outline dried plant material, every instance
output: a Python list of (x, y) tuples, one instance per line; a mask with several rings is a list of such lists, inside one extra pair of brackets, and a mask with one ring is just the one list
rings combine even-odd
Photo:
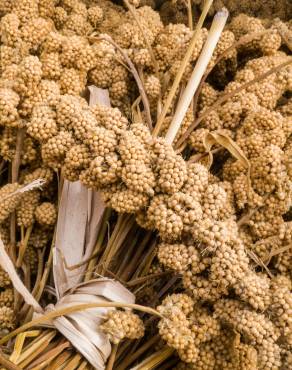
[(1, 237), (0, 240), (0, 262), (3, 269), (8, 273), (9, 277), (11, 280), (15, 289), (22, 295), (27, 304), (31, 305), (37, 313), (38, 312), (42, 312), (42, 308), (41, 307), (38, 303), (32, 296), (31, 294), (22, 282), (17, 273), (14, 266), (5, 249), (5, 247), (3, 243)]
[(37, 179), (28, 184), (23, 186), (19, 186), (19, 188), (13, 192), (8, 195), (7, 195), (0, 199), (4, 201), (6, 200), (19, 194), (20, 194), (37, 189), (41, 187), (45, 184), (45, 181), (42, 179)]
[(190, 43), (179, 70), (175, 78), (174, 82), (168, 95), (166, 101), (164, 105), (161, 113), (158, 118), (156, 125), (153, 131), (153, 135), (158, 135), (162, 124), (165, 118), (172, 101), (175, 95), (175, 93), (178, 87), (184, 72), (191, 57), (192, 52), (195, 47), (199, 32), (202, 28), (203, 24), (211, 5), (212, 5), (212, 0), (205, 2), (203, 10), (197, 24)]
[[(6, 252), (2, 241), (0, 240), (0, 259), (3, 264), (12, 281), (14, 286), (24, 298), (27, 304), (31, 305), (37, 313), (41, 316), (45, 313), (57, 309), (62, 309), (75, 304), (97, 302), (102, 307), (102, 302), (107, 305), (109, 300), (113, 298), (119, 298), (119, 302), (124, 301), (124, 304), (133, 304), (135, 297), (120, 284), (109, 279), (105, 279), (89, 282), (89, 287), (92, 287), (91, 292), (94, 291), (94, 294), (88, 294), (87, 283), (77, 288), (76, 295), (74, 290), (68, 295), (63, 296), (55, 306), (49, 305), (44, 311), (20, 280), (12, 263)], [(68, 314), (69, 321), (65, 316), (61, 316), (48, 323), (58, 329), (85, 357), (94, 366), (98, 369), (103, 369), (106, 360), (110, 353), (110, 345), (108, 340), (101, 330), (92, 330), (92, 325), (100, 323), (100, 316), (108, 310), (101, 308), (96, 308), (95, 311)]]
[[(64, 258), (67, 266), (73, 266), (89, 258), (92, 253), (97, 235), (98, 227), (105, 207), (99, 194), (87, 188), (79, 182), (72, 183), (65, 180), (63, 186), (62, 194), (60, 203), (56, 237), (56, 247), (54, 263), (54, 274), (56, 281), (58, 296), (61, 297), (66, 290), (74, 286), (82, 280), (86, 265), (75, 270), (71, 271), (67, 271), (62, 259)], [(109, 104), (109, 99), (106, 91), (91, 86), (89, 89), (90, 92), (89, 103), (92, 107), (96, 104), (107, 106)], [(74, 211), (78, 208), (78, 213)]]
[(220, 13), (219, 11), (214, 18), (208, 37), (198, 60), (194, 70), (184, 92), (180, 100), (177, 108), (167, 133), (166, 136), (166, 141), (171, 144), (173, 141), (180, 127), (182, 121), (185, 115), (202, 77), (208, 65), (212, 56), (214, 50), (222, 32), (228, 17), (228, 11), (223, 9)]
[[(0, 4), (0, 127), (2, 216), (0, 226), (1, 238), (13, 263), (7, 263), (12, 279), (4, 269), (0, 268), (0, 327), (3, 344), (18, 333), (10, 360), (22, 368), (90, 368), (92, 363), (106, 370), (135, 367), (146, 369), (157, 367), (179, 369), (287, 369), (290, 361), (291, 327), (289, 323), (292, 255), (291, 196), (291, 58), (289, 54), (289, 32), (291, 25), (284, 18), (283, 0), (276, 4), (266, 3), (264, 8), (257, 3), (217, 0), (204, 2), (196, 0), (155, 1), (151, 0), (129, 1), (130, 10), (109, 0), (24, 0), (5, 1)], [(206, 41), (212, 34), (202, 23), (209, 7), (213, 15), (224, 4), (229, 4), (231, 17), (227, 28), (222, 32), (203, 76), (173, 142), (174, 148), (166, 142), (165, 136)], [(14, 193), (38, 178), (46, 180), (42, 186), (26, 193)], [(269, 14), (271, 8), (282, 20), (250, 16), (257, 7), (260, 14)], [(33, 309), (26, 302), (43, 305), (43, 311), (32, 320)], [(146, 320), (145, 328), (133, 309), (154, 316)], [(134, 304), (127, 285), (147, 307)], [(104, 93), (113, 107), (97, 104)], [(119, 283), (108, 278), (89, 280), (99, 273), (115, 278)], [(57, 245), (54, 236), (57, 210), (59, 214)], [(25, 302), (13, 286), (14, 282), (26, 295)], [(56, 284), (49, 284), (52, 264)], [(34, 332), (24, 332), (35, 326), (48, 327)], [(152, 133), (149, 123), (158, 119), (158, 123)], [(140, 338), (132, 344), (127, 338)], [(193, 20), (198, 30), (193, 33)], [(250, 13), (238, 14), (240, 9)], [(203, 12), (197, 23), (200, 8)]]
[(249, 161), (239, 146), (228, 136), (224, 133), (219, 130), (218, 131), (207, 133), (203, 139), (203, 143), (209, 155), (209, 161), (208, 166), (211, 167), (213, 160), (213, 156), (211, 150), (212, 146), (217, 143), (229, 151), (247, 170), (247, 177), (248, 187), (250, 188), (251, 184), (250, 176), (251, 166)]

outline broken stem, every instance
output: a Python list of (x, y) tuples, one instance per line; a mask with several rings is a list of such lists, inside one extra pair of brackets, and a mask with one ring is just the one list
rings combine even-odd
[(217, 13), (214, 18), (205, 44), (196, 64), (192, 74), (181, 98), (179, 101), (178, 106), (176, 110), (165, 138), (168, 143), (172, 144), (177, 134), (195, 93), (211, 59), (214, 51), (227, 20), (228, 16), (228, 11), (224, 9)]

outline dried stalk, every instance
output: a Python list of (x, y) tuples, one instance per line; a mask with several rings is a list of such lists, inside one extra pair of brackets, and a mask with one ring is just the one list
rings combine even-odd
[(262, 260), (262, 259), (257, 256), (253, 251), (249, 250), (247, 250), (247, 253), (250, 258), (258, 265), (264, 268), (271, 279), (275, 278), (274, 277), (273, 275), (266, 265)]
[[(41, 279), (38, 285), (35, 285), (34, 289), (33, 294), (36, 300), (39, 301), (42, 295), (50, 273), (53, 260), (53, 249), (55, 242), (55, 235), (56, 231), (55, 229), (54, 236), (52, 242), (49, 256), (47, 262), (46, 262), (44, 271)], [(28, 322), (31, 318), (33, 313), (33, 309), (30, 307), (25, 317), (24, 322)]]
[(196, 116), (197, 106), (199, 97), (204, 83), (217, 64), (227, 56), (230, 52), (239, 47), (249, 42), (250, 42), (256, 38), (264, 35), (270, 32), (270, 30), (263, 30), (265, 31), (255, 32), (251, 34), (242, 36), (239, 40), (235, 42), (221, 54), (220, 55), (216, 60), (212, 66), (212, 67), (207, 70), (203, 76), (194, 97), (194, 116)]
[(195, 29), (191, 40), (185, 55), (182, 61), (179, 69), (176, 76), (161, 113), (154, 128), (153, 133), (154, 136), (158, 136), (161, 128), (175, 95), (181, 81), (182, 77), (189, 62), (193, 51), (197, 41), (198, 36), (208, 12), (214, 0), (207, 0), (205, 4), (202, 12)]
[(106, 368), (106, 370), (112, 370), (115, 368), (113, 367), (116, 359), (116, 356), (118, 348), (118, 344), (114, 344), (112, 347), (112, 349)]
[[(131, 275), (134, 274), (138, 266), (143, 262), (143, 258), (142, 255), (146, 246), (150, 240), (151, 236), (152, 238), (153, 233), (152, 231), (148, 231), (144, 236), (143, 240), (140, 245), (139, 243), (139, 248), (136, 248), (135, 252), (130, 261), (126, 261), (127, 265), (121, 270), (121, 278), (124, 280), (128, 280)], [(141, 263), (138, 263), (139, 259), (141, 259), (142, 256), (142, 260)]]
[(272, 251), (268, 254), (267, 259), (273, 258), (272, 257), (287, 251), (288, 250), (292, 248), (292, 242), (291, 244), (278, 248)]
[(142, 247), (140, 244), (138, 249), (137, 246), (138, 241), (140, 234), (139, 232), (138, 232), (133, 228), (132, 232), (130, 232), (127, 239), (130, 239), (122, 246), (125, 248), (121, 248), (119, 255), (121, 256), (121, 259), (119, 260), (119, 256), (116, 257), (119, 261), (118, 265), (118, 270), (117, 268), (116, 273), (120, 278), (121, 280), (126, 281), (127, 281), (132, 270), (133, 262), (134, 261), (136, 261), (136, 254), (140, 255), (139, 254), (139, 253)]
[(189, 30), (193, 30), (193, 20), (192, 9), (192, 5), (191, 0), (187, 0), (187, 5), (188, 21), (188, 27), (191, 29)]
[(142, 262), (138, 267), (132, 278), (132, 279), (136, 278), (140, 276), (144, 276), (148, 275), (150, 267), (157, 253), (156, 247), (157, 243), (157, 240), (155, 239), (148, 248), (146, 254), (142, 260)]
[(125, 285), (129, 286), (127, 287), (132, 287), (134, 286), (145, 282), (156, 278), (166, 276), (173, 273), (173, 271), (164, 271), (166, 272), (161, 272), (144, 276), (136, 279), (130, 280), (129, 282), (125, 282)]
[(26, 231), (25, 236), (20, 245), (18, 257), (16, 263), (16, 267), (20, 267), (22, 263), (26, 249), (27, 249), (28, 242), (33, 228), (33, 225), (30, 225)]
[(160, 339), (160, 337), (159, 335), (155, 335), (155, 336), (150, 337), (150, 339), (145, 342), (138, 350), (131, 355), (126, 357), (122, 362), (119, 366), (118, 364), (117, 370), (126, 370), (130, 364), (131, 364), (136, 360), (151, 347), (155, 345)]
[(143, 362), (136, 366), (130, 369), (131, 370), (149, 370), (156, 369), (158, 365), (165, 361), (168, 358), (175, 352), (174, 348), (166, 347), (162, 350), (160, 350), (149, 357), (143, 361)]
[[(199, 161), (205, 157), (209, 155), (209, 153), (207, 152), (203, 152), (205, 153), (200, 153), (196, 154), (189, 158), (188, 163), (194, 163)], [(217, 153), (223, 150), (225, 148), (219, 148), (211, 150), (212, 155)]]
[(19, 170), (21, 162), (21, 155), (23, 147), (24, 138), (25, 134), (24, 128), (20, 128), (17, 133), (16, 144), (16, 149), (14, 158), (12, 162), (12, 170), (11, 179), (12, 183), (17, 182), (19, 173)]
[(194, 95), (198, 87), (202, 77), (205, 72), (208, 65), (212, 57), (214, 51), (227, 20), (228, 16), (228, 12), (225, 8), (222, 11), (218, 12), (215, 16), (205, 44), (201, 53), (198, 59), (194, 69), (189, 81), (179, 102), (171, 123), (169, 128), (165, 137), (166, 141), (170, 144), (172, 144), (175, 138), (187, 111), (190, 105)]
[(147, 38), (139, 20), (136, 10), (129, 2), (128, 0), (123, 0), (123, 1), (131, 13), (143, 37), (147, 48), (150, 54), (154, 68), (156, 77), (159, 79), (159, 69), (158, 64), (153, 51), (152, 47)]
[(139, 90), (144, 107), (146, 115), (147, 124), (150, 130), (152, 130), (152, 121), (150, 107), (146, 92), (142, 82), (136, 69), (134, 65), (126, 53), (117, 43), (113, 41), (111, 37), (106, 35), (107, 36), (101, 36), (96, 39), (100, 40), (104, 40), (112, 44), (120, 53), (123, 57), (127, 63), (136, 82)]
[[(152, 62), (154, 67), (155, 75), (158, 80), (160, 80), (159, 69), (159, 67), (153, 51), (152, 47), (147, 38), (139, 20), (139, 18), (135, 8), (130, 4), (128, 0), (123, 0), (125, 4), (131, 13), (140, 31), (145, 42), (147, 48), (151, 57)], [(161, 92), (158, 97), (157, 106), (157, 114), (160, 114), (161, 108)]]
[(98, 265), (101, 267), (101, 274), (103, 275), (108, 268), (110, 263), (124, 241), (134, 224), (135, 226), (134, 218), (130, 215), (122, 214), (118, 216), (118, 221), (112, 234), (105, 251)]
[[(24, 137), (25, 133), (24, 128), (19, 128), (17, 132), (16, 145), (15, 155), (12, 162), (11, 167), (11, 182), (14, 183), (18, 181), (19, 170), (21, 162), (21, 155), (23, 147)], [(11, 213), (10, 224), (10, 255), (13, 261), (16, 261), (16, 215), (15, 211)]]
[(50, 370), (56, 370), (63, 369), (63, 365), (65, 365), (66, 361), (70, 358), (71, 354), (69, 351), (64, 351), (54, 360), (52, 364), (50, 364)]
[(37, 359), (33, 362), (28, 365), (30, 366), (26, 369), (28, 370), (39, 369), (44, 368), (50, 364), (54, 358), (56, 358), (62, 351), (71, 346), (71, 344), (67, 341), (62, 340), (55, 348), (54, 348), (42, 355)]
[(140, 311), (152, 315), (157, 316), (161, 318), (163, 317), (159, 312), (152, 308), (136, 304), (127, 304), (119, 302), (105, 302), (101, 303), (93, 303), (73, 305), (69, 307), (54, 310), (47, 313), (38, 317), (16, 329), (0, 339), (0, 345), (2, 345), (12, 338), (16, 335), (25, 331), (35, 326), (38, 326), (47, 323), (56, 318), (76, 312), (86, 310), (92, 308), (127, 308)]
[(238, 88), (229, 93), (223, 95), (209, 108), (205, 111), (191, 124), (187, 130), (181, 137), (175, 146), (180, 147), (192, 132), (194, 128), (198, 126), (198, 124), (214, 110), (222, 104), (243, 90), (262, 80), (266, 78), (270, 75), (276, 72), (292, 63), (292, 58), (289, 58), (289, 60), (285, 62), (280, 64), (250, 81), (242, 85)]
[[(31, 330), (33, 331), (28, 331), (20, 334), (16, 337), (14, 345), (14, 349), (9, 359), (11, 362), (16, 363), (17, 361), (24, 351), (23, 349), (25, 341), (28, 338), (33, 338), (37, 337), (37, 340), (39, 340), (43, 335), (40, 330)], [(33, 345), (34, 341), (33, 340), (30, 344), (30, 346)]]
[(0, 348), (0, 365), (4, 366), (4, 369), (9, 370), (21, 370), (21, 368), (14, 364), (6, 358), (2, 351), (1, 350)]
[[(44, 350), (49, 345), (52, 340), (56, 335), (56, 331), (52, 330), (46, 330), (40, 335), (32, 342), (22, 351), (18, 355), (14, 356), (15, 362), (15, 363), (19, 365), (23, 368), (23, 364), (26, 362), (28, 363), (34, 360), (36, 356)], [(21, 347), (20, 346), (21, 350), (22, 348), (23, 343), (20, 343)], [(27, 333), (23, 333), (19, 335), (24, 335)]]
[[(66, 365), (63, 369), (64, 370), (69, 370), (76, 369), (82, 359), (81, 355), (80, 354), (76, 354)], [(78, 367), (79, 370), (82, 367)]]

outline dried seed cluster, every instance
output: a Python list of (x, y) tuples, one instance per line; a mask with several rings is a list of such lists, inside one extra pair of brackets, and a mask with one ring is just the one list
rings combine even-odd
[[(100, 190), (108, 206), (120, 213), (133, 213), (139, 225), (150, 230), (156, 230), (160, 239), (157, 250), (160, 265), (152, 264), (150, 272), (161, 272), (163, 268), (174, 270), (182, 275), (181, 293), (168, 296), (158, 308), (163, 317), (158, 324), (159, 333), (168, 346), (175, 348), (185, 365), (180, 364), (177, 368), (214, 369), (288, 369), (291, 365), (291, 254), (292, 231), (291, 210), (292, 178), (291, 65), (247, 86), (205, 116), (199, 126), (187, 139), (187, 148), (181, 156), (162, 138), (169, 126), (180, 93), (179, 88), (163, 123), (160, 137), (154, 139), (144, 122), (144, 112), (130, 125), (131, 108), (137, 106), (138, 90), (126, 65), (126, 60), (106, 38), (96, 36), (110, 34), (132, 61), (140, 74), (150, 104), (152, 121), (157, 117), (158, 98), (164, 105), (168, 94), (194, 32), (181, 22), (162, 22), (160, 14), (141, 1), (131, 0), (141, 27), (128, 11), (107, 1), (53, 0), (15, 0), (0, 3), (1, 44), (0, 49), (0, 153), (5, 161), (13, 161), (20, 131), (27, 132), (23, 144), (19, 182), (2, 186), (0, 190), (0, 232), (5, 245), (10, 242), (9, 215), (15, 210), (19, 234), (29, 237), (23, 263), (33, 276), (37, 273), (38, 248), (45, 248), (52, 239), (52, 227), (56, 221), (56, 182), (52, 172), (61, 170), (65, 178), (71, 181), (79, 180), (88, 187)], [(200, 94), (197, 106), (188, 110), (174, 144), (185, 133), (196, 117), (204, 114), (220, 97), (233, 92), (281, 63), (289, 61), (286, 42), (278, 26), (291, 27), (289, 23), (273, 22), (240, 14), (233, 18), (221, 36), (209, 66), (214, 68)], [(144, 329), (141, 319), (130, 311), (109, 311), (101, 327), (115, 344), (126, 338), (133, 339), (143, 337)], [(0, 331), (13, 329), (15, 320), (11, 283), (6, 273), (0, 269)], [(233, 158), (216, 143), (214, 166), (208, 167), (205, 142), (206, 135), (214, 131), (238, 147), (245, 161)], [(90, 107), (80, 95), (89, 83), (109, 90), (113, 108), (101, 106)], [(234, 14), (245, 10), (270, 11), (268, 4), (257, 1), (236, 2), (215, 0), (213, 10), (225, 3)], [(187, 82), (209, 32), (203, 28), (199, 34), (189, 63), (183, 75), (183, 85)], [(47, 181), (43, 189), (21, 194), (13, 194), (20, 186), (42, 177)], [(216, 59), (237, 40), (255, 32), (262, 33), (229, 53), (215, 66)], [(185, 14), (185, 1), (171, 1), (177, 16)], [(286, 12), (284, 0), (273, 5), (273, 13), (281, 16)], [(162, 5), (161, 15), (164, 21), (170, 1)], [(195, 0), (194, 6), (201, 5), (201, 0)]]
[(100, 326), (103, 331), (108, 335), (111, 342), (117, 344), (124, 339), (138, 339), (144, 335), (144, 326), (142, 321), (137, 315), (130, 311), (111, 310), (109, 311), (105, 320)]

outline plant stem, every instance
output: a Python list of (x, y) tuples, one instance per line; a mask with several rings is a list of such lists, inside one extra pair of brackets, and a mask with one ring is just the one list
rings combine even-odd
[[(130, 4), (128, 0), (123, 0), (125, 4), (131, 13), (133, 17), (136, 22), (139, 29), (144, 39), (147, 48), (151, 57), (152, 62), (154, 67), (155, 75), (158, 80), (160, 80), (159, 69), (159, 67), (156, 59), (151, 45), (144, 31), (138, 16), (136, 9)], [(161, 92), (158, 97), (157, 104), (157, 114), (160, 114), (161, 108)]]
[(180, 127), (183, 120), (192, 100), (195, 93), (198, 87), (202, 77), (211, 59), (216, 46), (218, 42), (228, 17), (228, 11), (225, 9), (217, 13), (214, 18), (206, 42), (194, 68), (193, 72), (181, 98), (165, 138), (168, 143), (172, 144)]
[(139, 232), (137, 232), (134, 227), (128, 235), (128, 239), (126, 243), (125, 242), (122, 249), (121, 247), (120, 254), (121, 258), (119, 261), (118, 268), (116, 272), (116, 273), (120, 278), (122, 280), (127, 282), (128, 276), (131, 271), (132, 264), (141, 248), (141, 244), (138, 249), (137, 247), (137, 243), (139, 238)]
[(134, 367), (130, 369), (133, 370), (149, 370), (156, 369), (159, 364), (163, 362), (172, 355), (175, 351), (174, 349), (169, 347), (166, 347), (162, 350), (160, 350), (150, 356), (141, 363)]
[[(17, 132), (16, 143), (16, 148), (14, 157), (11, 166), (11, 182), (15, 184), (18, 180), (19, 170), (21, 162), (21, 157), (23, 146), (24, 137), (25, 133), (24, 128), (19, 128)], [(11, 257), (14, 262), (16, 261), (16, 215), (15, 211), (11, 213), (10, 226), (10, 255)]]
[(68, 307), (57, 309), (44, 314), (23, 325), (2, 338), (0, 340), (0, 345), (5, 343), (16, 335), (25, 331), (32, 327), (40, 325), (51, 321), (61, 316), (67, 315), (76, 312), (86, 310), (92, 308), (100, 308), (98, 307), (107, 308), (127, 308), (131, 309), (136, 310), (160, 317), (161, 318), (163, 317), (159, 312), (152, 308), (136, 304), (127, 304), (120, 302), (104, 302), (102, 303), (95, 303), (79, 304)]
[(155, 72), (157, 78), (159, 78), (159, 71), (158, 64), (155, 57), (153, 50), (150, 43), (149, 42), (148, 38), (147, 38), (139, 20), (138, 15), (135, 8), (130, 4), (128, 0), (123, 0), (125, 4), (131, 13), (134, 19), (135, 20), (144, 40), (151, 57)]
[(110, 263), (124, 241), (131, 229), (135, 223), (132, 215), (122, 214), (118, 216), (117, 231), (113, 233), (106, 250), (102, 258), (100, 263), (102, 270), (103, 275), (108, 268)]
[(127, 287), (132, 287), (139, 284), (146, 282), (153, 279), (163, 277), (172, 274), (172, 272), (170, 271), (164, 271), (166, 272), (161, 272), (148, 275), (140, 277), (125, 283)]
[(11, 179), (12, 183), (17, 182), (18, 178), (20, 165), (21, 161), (21, 157), (25, 132), (23, 128), (19, 128), (21, 129), (18, 129), (16, 141), (16, 149), (14, 158), (12, 162), (12, 168)]
[(176, 144), (177, 147), (181, 146), (191, 133), (195, 127), (197, 127), (200, 122), (206, 117), (214, 110), (229, 99), (243, 90), (251, 86), (255, 83), (260, 81), (266, 78), (270, 75), (287, 66), (292, 63), (292, 58), (289, 58), (289, 60), (283, 63), (282, 63), (275, 67), (270, 69), (269, 71), (242, 85), (236, 89), (229, 93), (222, 95), (211, 107), (207, 109), (191, 124), (187, 130), (181, 137)]
[[(34, 290), (34, 296), (37, 301), (39, 301), (42, 295), (45, 286), (49, 277), (53, 259), (53, 248), (55, 243), (55, 239), (56, 229), (55, 229), (50, 251), (50, 253), (47, 262), (46, 262), (44, 271), (41, 280), (40, 280), (38, 285), (35, 285)], [(24, 320), (24, 322), (26, 322), (31, 319), (33, 313), (33, 309), (31, 306)]]
[(135, 273), (132, 278), (135, 278), (140, 276), (144, 276), (148, 275), (151, 265), (157, 253), (156, 248), (157, 244), (157, 240), (155, 239), (151, 244), (148, 249), (147, 253), (143, 259), (141, 264), (140, 265), (137, 269)]
[(114, 344), (112, 347), (112, 349), (106, 368), (106, 370), (112, 370), (115, 362), (118, 346), (118, 344)]
[(3, 367), (4, 365), (4, 369), (9, 370), (21, 370), (21, 368), (14, 364), (6, 358), (2, 351), (1, 350), (0, 348), (0, 363)]
[(211, 68), (208, 69), (205, 73), (201, 80), (200, 84), (195, 94), (194, 99), (194, 116), (196, 117), (197, 113), (197, 109), (198, 99), (202, 89), (204, 83), (216, 65), (222, 60), (232, 51), (240, 46), (245, 44), (253, 40), (270, 32), (270, 30), (263, 30), (265, 31), (256, 32), (246, 35), (242, 36), (239, 40), (235, 42), (221, 54), (219, 56), (215, 61)]
[(63, 340), (51, 349), (50, 349), (46, 352), (38, 357), (36, 360), (29, 364), (28, 370), (34, 370), (39, 369), (48, 368), (50, 363), (60, 354), (66, 349), (71, 346), (70, 342), (66, 341)]
[(67, 363), (65, 367), (63, 367), (63, 370), (71, 370), (80, 369), (79, 364), (82, 360), (82, 358), (80, 354), (78, 353), (76, 354), (75, 354), (73, 358)]
[[(200, 153), (196, 154), (189, 158), (188, 163), (193, 163), (197, 162), (205, 157), (209, 155), (209, 153), (207, 152), (203, 152), (205, 153)], [(210, 151), (212, 152), (210, 153), (215, 154), (223, 150), (225, 148), (219, 147), (221, 148), (217, 148)]]
[(134, 65), (124, 50), (115, 42), (114, 42), (110, 36), (106, 35), (107, 36), (101, 36), (97, 38), (100, 40), (104, 40), (112, 44), (121, 54), (129, 66), (130, 69), (137, 84), (145, 110), (147, 122), (149, 129), (152, 130), (152, 121), (150, 107), (148, 99), (145, 90), (138, 73)]
[(158, 118), (157, 122), (154, 128), (153, 133), (154, 136), (158, 136), (161, 128), (175, 95), (180, 83), (185, 70), (191, 58), (192, 53), (196, 44), (198, 36), (208, 12), (212, 4), (213, 0), (207, 0), (205, 4), (202, 12), (195, 29), (191, 40), (188, 48), (184, 57), (182, 61), (179, 69), (175, 77), (175, 79), (167, 97), (166, 101), (164, 105), (161, 113)]
[(133, 255), (131, 260), (127, 263), (127, 267), (125, 268), (121, 274), (121, 278), (125, 281), (127, 281), (130, 277), (136, 270), (140, 263), (137, 263), (144, 251), (145, 246), (148, 245), (148, 241), (149, 242), (152, 235), (152, 231), (148, 231), (144, 236), (143, 240), (140, 245), (139, 243), (139, 248), (136, 248), (134, 255)]
[(130, 364), (131, 364), (137, 359), (151, 347), (157, 343), (159, 341), (160, 337), (159, 335), (155, 335), (155, 336), (150, 337), (150, 339), (145, 342), (135, 353), (131, 355), (126, 357), (126, 358), (117, 368), (117, 370), (123, 370), (127, 369)]
[(192, 11), (192, 5), (191, 0), (187, 0), (187, 4), (188, 20), (188, 25), (191, 31), (192, 29), (193, 31), (193, 26)]
[(20, 267), (22, 263), (25, 252), (27, 248), (28, 243), (33, 227), (33, 225), (30, 225), (26, 231), (24, 239), (21, 243), (20, 245), (18, 257), (16, 263), (16, 267)]

